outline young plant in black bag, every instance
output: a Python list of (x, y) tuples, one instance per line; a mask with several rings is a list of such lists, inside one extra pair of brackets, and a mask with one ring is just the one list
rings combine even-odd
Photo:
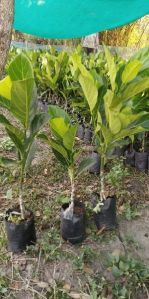
[(146, 133), (141, 133), (137, 135), (137, 139), (139, 144), (138, 149), (135, 153), (135, 165), (136, 169), (140, 170), (141, 171), (146, 171), (148, 168), (148, 159), (149, 153), (147, 151), (147, 144), (148, 138)]
[(49, 105), (49, 115), (50, 119), (49, 123), (52, 135), (52, 138), (48, 138), (45, 134), (40, 134), (39, 137), (45, 140), (52, 148), (54, 154), (61, 164), (67, 169), (71, 184), (71, 200), (69, 204), (63, 204), (61, 212), (61, 234), (64, 239), (69, 241), (73, 244), (80, 242), (84, 239), (85, 233), (85, 213), (84, 204), (81, 202), (76, 200), (75, 192), (76, 190), (75, 183), (75, 179), (90, 167), (94, 164), (94, 159), (90, 158), (84, 159), (77, 168), (76, 162), (81, 152), (75, 149), (75, 140), (77, 132), (78, 125), (73, 125), (68, 114), (64, 110), (57, 106)]
[(21, 54), (16, 56), (9, 66), (8, 70), (8, 74), (0, 83), (0, 106), (4, 108), (12, 114), (14, 122), (10, 122), (3, 114), (0, 114), (0, 122), (5, 128), (8, 135), (14, 144), (18, 153), (18, 159), (16, 160), (7, 159), (6, 157), (0, 157), (0, 163), (9, 165), (16, 163), (19, 169), (20, 174), (19, 191), (19, 204), (6, 212), (5, 222), (9, 249), (13, 252), (20, 252), (26, 249), (27, 246), (35, 243), (36, 239), (34, 220), (33, 212), (25, 208), (23, 200), (23, 188), (24, 178), (27, 168), (30, 164), (35, 150), (34, 142), (37, 135), (48, 118), (47, 114), (37, 112), (37, 101), (33, 69), (29, 60), (25, 55)]
[[(100, 194), (95, 209), (94, 207), (95, 217), (95, 222), (98, 229), (107, 228), (113, 228), (117, 225), (116, 216), (116, 200), (115, 196), (106, 198), (105, 193), (105, 180), (104, 167), (113, 149), (117, 146), (119, 141), (124, 140), (127, 136), (130, 137), (137, 133), (147, 131), (149, 128), (149, 112), (140, 112), (133, 114), (132, 105), (134, 97), (149, 87), (149, 77), (144, 75), (142, 69), (142, 64), (139, 60), (131, 58), (131, 60), (118, 65), (115, 64), (114, 57), (105, 46), (105, 55), (108, 68), (108, 74), (104, 77), (95, 71), (93, 72), (88, 71), (77, 56), (76, 53), (72, 55), (72, 62), (78, 74), (78, 80), (81, 86), (88, 107), (89, 107), (92, 119), (92, 123), (94, 130), (94, 134), (96, 138), (96, 146), (97, 150), (100, 155)], [(107, 75), (110, 80), (110, 86), (107, 82)], [(95, 200), (97, 202), (97, 194)]]

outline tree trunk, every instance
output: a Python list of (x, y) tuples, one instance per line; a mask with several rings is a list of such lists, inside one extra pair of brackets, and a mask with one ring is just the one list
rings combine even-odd
[(13, 16), (14, 1), (12, 0), (0, 0), (0, 78), (2, 78), (5, 65), (9, 48), (10, 46), (12, 32)]

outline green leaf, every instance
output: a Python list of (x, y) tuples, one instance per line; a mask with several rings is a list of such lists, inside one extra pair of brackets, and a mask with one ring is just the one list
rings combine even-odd
[(14, 130), (16, 129), (14, 127), (10, 127), (9, 125), (9, 129), (7, 126), (6, 129), (6, 130), (9, 136), (14, 143), (19, 152), (20, 152), (21, 156), (23, 156), (24, 152), (24, 147), (21, 139), (19, 135), (18, 134), (18, 130)]
[(66, 148), (70, 151), (74, 150), (73, 149), (73, 148), (75, 141), (76, 134), (78, 127), (77, 125), (73, 126), (70, 126), (68, 130), (63, 137), (63, 143)]
[(61, 108), (55, 105), (51, 105), (48, 107), (48, 111), (50, 119), (50, 120), (54, 118), (64, 118), (66, 122), (70, 123), (70, 118), (68, 114)]
[(62, 118), (58, 117), (60, 118), (54, 118), (50, 120), (50, 126), (54, 134), (56, 133), (56, 136), (59, 136), (60, 138), (64, 138), (64, 136), (68, 130), (69, 128), (69, 124), (65, 122), (65, 120), (66, 119)]
[(64, 157), (61, 153), (60, 155), (60, 152), (56, 151), (53, 147), (52, 149), (54, 154), (56, 158), (63, 166), (63, 167), (68, 168), (69, 167), (69, 163), (68, 162)]
[(111, 110), (109, 114), (109, 126), (112, 133), (114, 135), (120, 132), (122, 126), (121, 121), (119, 117), (119, 114), (116, 112), (112, 110)]
[(82, 173), (86, 171), (92, 166), (95, 164), (95, 158), (87, 158), (83, 160), (82, 160), (80, 164), (76, 173), (76, 176), (78, 176), (82, 174)]
[(144, 91), (148, 88), (149, 88), (149, 78), (147, 77), (145, 78), (140, 78), (136, 80), (136, 81), (129, 84), (128, 85), (124, 90), (121, 96), (121, 99), (122, 101), (130, 99), (140, 93)]
[(0, 165), (8, 167), (12, 165), (16, 164), (16, 160), (5, 157), (2, 157), (1, 155), (0, 160)]
[[(107, 125), (109, 122), (109, 127), (112, 133), (112, 134), (116, 134), (120, 131), (121, 127), (121, 121), (119, 117), (119, 113), (120, 107), (119, 100), (117, 104), (115, 100), (115, 99), (114, 94), (111, 90), (107, 90), (107, 91), (104, 97), (105, 111), (107, 121)], [(114, 104), (113, 106), (113, 102), (114, 102)]]
[(39, 133), (37, 137), (39, 138), (37, 139), (40, 139), (46, 142), (47, 144), (49, 140), (49, 139), (47, 135), (45, 133), (41, 132), (42, 133)]
[(27, 56), (21, 53), (22, 54), (17, 55), (14, 59), (10, 64), (8, 70), (9, 75), (12, 81), (22, 81), (35, 78), (34, 77), (34, 74), (31, 62), (30, 61)]
[(114, 57), (106, 46), (104, 46), (104, 49), (107, 62), (108, 66), (110, 79), (111, 85), (113, 92), (115, 89), (115, 85), (116, 75), (117, 73), (116, 66), (114, 61)]
[(130, 137), (135, 134), (142, 133), (140, 132), (144, 132), (147, 130), (145, 129), (144, 128), (140, 126), (136, 126), (136, 127), (134, 126), (133, 128), (129, 128), (123, 129), (117, 134), (115, 135), (111, 141), (111, 145), (116, 143), (117, 141), (122, 139), (128, 136)]
[(60, 144), (54, 140), (52, 139), (48, 139), (48, 143), (51, 145), (52, 149), (53, 150), (57, 151), (60, 155), (62, 155), (64, 159), (65, 159), (68, 163), (69, 159), (66, 149)]
[(4, 125), (5, 126), (11, 125), (11, 124), (4, 115), (0, 114), (0, 123)]
[(112, 104), (112, 100), (114, 96), (114, 93), (110, 90), (108, 89), (104, 97), (104, 101), (105, 111), (107, 122), (108, 123), (109, 122), (109, 118), (110, 108)]
[(92, 113), (97, 103), (98, 97), (98, 90), (96, 84), (96, 83), (93, 78), (92, 79), (90, 75), (88, 76), (83, 76), (81, 73), (79, 76), (79, 81), (83, 91), (86, 99), (90, 108), (91, 113)]
[(12, 82), (9, 76), (7, 76), (2, 80), (0, 82), (0, 96), (1, 96), (7, 99), (8, 100), (12, 99), (11, 98), (11, 94)]
[(122, 271), (117, 267), (114, 265), (112, 268), (112, 272), (114, 276), (114, 277), (118, 278), (122, 275)]
[(129, 269), (129, 265), (128, 264), (123, 262), (124, 261), (120, 261), (119, 264), (119, 269), (124, 272), (128, 271)]
[(133, 122), (130, 124), (129, 123), (129, 127), (134, 127), (139, 126), (146, 130), (146, 131), (149, 130), (149, 113), (148, 113), (145, 115), (138, 118), (140, 119), (137, 119)]
[(30, 120), (30, 113), (31, 113), (30, 109), (33, 93), (34, 83), (34, 79), (28, 79), (26, 80), (13, 82), (12, 88), (11, 101), (11, 111), (16, 118), (21, 121), (21, 122), (26, 129), (28, 129)]
[(10, 107), (11, 101), (7, 99), (0, 96), (0, 107), (2, 107), (8, 110), (10, 110)]
[(138, 74), (141, 68), (141, 63), (140, 61), (135, 59), (136, 60), (131, 61), (127, 63), (122, 74), (122, 80), (123, 84), (129, 83), (128, 82), (133, 80)]
[(30, 167), (33, 160), (34, 159), (37, 148), (36, 142), (32, 140), (32, 142), (29, 147), (29, 149), (27, 153), (25, 164), (25, 170), (26, 170)]
[(102, 120), (101, 115), (98, 111), (97, 113), (97, 121), (95, 131), (95, 133), (98, 133), (100, 131), (102, 124)]
[(49, 115), (46, 113), (39, 113), (35, 115), (32, 121), (30, 126), (31, 134), (35, 136), (48, 120), (49, 119)]
[(0, 114), (0, 123), (4, 125), (7, 132), (9, 136), (13, 142), (16, 146), (18, 150), (19, 150), (23, 153), (24, 149), (23, 151), (23, 144), (24, 134), (21, 130), (16, 127), (15, 127), (6, 119), (4, 115)]

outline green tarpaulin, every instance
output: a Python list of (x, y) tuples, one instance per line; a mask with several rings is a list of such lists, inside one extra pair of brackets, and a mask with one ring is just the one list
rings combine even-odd
[(114, 28), (131, 22), (149, 13), (149, 0), (15, 0), (15, 13), (14, 28), (22, 32), (45, 38), (72, 38), (81, 37), (89, 34)]

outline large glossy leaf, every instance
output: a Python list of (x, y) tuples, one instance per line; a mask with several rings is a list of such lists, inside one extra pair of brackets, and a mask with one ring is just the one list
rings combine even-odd
[(38, 112), (38, 102), (37, 98), (38, 100), (37, 89), (35, 85), (35, 83), (33, 87), (32, 98), (30, 102), (29, 117), (29, 123), (31, 123), (35, 116)]
[(31, 135), (35, 136), (39, 131), (40, 130), (41, 130), (44, 125), (48, 120), (49, 119), (49, 115), (46, 113), (39, 113), (37, 114), (36, 114), (31, 123), (30, 128), (31, 131)]
[(118, 134), (116, 133), (120, 132), (122, 126), (120, 116), (119, 118), (119, 114), (111, 109), (109, 113), (109, 127), (113, 135), (114, 134)]
[(75, 141), (76, 134), (78, 127), (77, 125), (73, 126), (70, 126), (68, 130), (63, 137), (63, 143), (66, 148), (70, 151), (74, 150), (73, 149), (73, 148)]
[(127, 106), (123, 108), (119, 114), (119, 118), (120, 118), (122, 124), (122, 128), (127, 128), (129, 125), (130, 124), (135, 121), (139, 119), (140, 119), (140, 118), (142, 115), (142, 113), (132, 113), (132, 111), (131, 107)]
[(56, 136), (61, 137), (59, 138), (63, 138), (66, 133), (69, 129), (69, 125), (70, 124), (66, 123), (64, 118), (60, 118), (61, 117), (57, 118), (54, 118), (50, 120), (50, 126), (54, 134), (55, 132)]
[(124, 101), (122, 100), (127, 100), (144, 91), (148, 88), (149, 88), (149, 77), (143, 78), (140, 77), (139, 79), (134, 82), (133, 82), (129, 84), (128, 85), (123, 92), (121, 96), (121, 100)]
[(11, 98), (11, 94), (12, 82), (9, 76), (7, 76), (2, 80), (0, 82), (0, 96), (6, 98), (8, 100), (12, 99)]
[(114, 95), (113, 91), (108, 89), (104, 97), (104, 103), (105, 109), (105, 113), (107, 121), (108, 123), (109, 121), (109, 117), (110, 107), (112, 104), (112, 100), (114, 96)]
[(110, 79), (111, 85), (113, 92), (115, 89), (115, 84), (117, 69), (116, 71), (116, 66), (114, 61), (114, 57), (106, 46), (104, 46), (104, 49), (107, 62), (108, 66)]
[(97, 103), (98, 95), (98, 90), (96, 84), (96, 83), (93, 78), (92, 79), (90, 75), (88, 76), (83, 76), (81, 73), (79, 76), (79, 81), (83, 91), (86, 99), (90, 108), (91, 113), (92, 113)]
[(11, 125), (11, 123), (9, 121), (4, 115), (0, 114), (0, 123), (4, 125), (5, 126)]
[(25, 157), (25, 170), (28, 171), (26, 170), (30, 167), (33, 160), (34, 159), (37, 148), (37, 146), (35, 140), (33, 140), (29, 147)]
[(126, 137), (128, 136), (129, 137), (134, 136), (132, 135), (136, 134), (147, 131), (142, 127), (140, 126), (136, 126), (132, 128), (127, 128), (122, 130), (116, 135), (113, 137), (113, 140), (111, 140), (111, 145), (116, 143), (117, 141), (121, 140)]
[(82, 173), (86, 171), (95, 164), (95, 158), (87, 158), (83, 160), (82, 160), (80, 164), (76, 173), (76, 176), (78, 176), (82, 174)]
[(141, 62), (138, 60), (133, 60), (129, 62), (126, 65), (122, 74), (122, 80), (123, 84), (125, 84), (133, 80), (138, 74), (141, 68)]
[(53, 152), (55, 156), (58, 160), (64, 167), (68, 167), (69, 165), (69, 159), (66, 149), (60, 144), (53, 139), (49, 139), (47, 135), (43, 133), (40, 133), (38, 136), (38, 138), (42, 140), (51, 146)]
[(49, 105), (48, 110), (50, 119), (55, 118), (64, 118), (66, 122), (70, 122), (70, 118), (68, 114), (64, 111), (65, 110), (55, 105)]
[(62, 155), (64, 159), (65, 159), (68, 163), (69, 159), (66, 149), (60, 144), (56, 141), (52, 139), (49, 139), (48, 142), (51, 146), (53, 150), (57, 151), (60, 155)]
[(64, 156), (59, 153), (61, 152), (56, 151), (53, 147), (52, 149), (54, 154), (58, 161), (66, 168), (70, 167), (69, 166), (69, 165), (68, 161), (64, 158)]
[(30, 115), (31, 111), (30, 110), (33, 93), (34, 83), (34, 79), (28, 79), (21, 81), (17, 81), (13, 82), (12, 86), (11, 103), (11, 111), (20, 122), (21, 120), (21, 122), (26, 129), (28, 129), (30, 121)]
[(138, 126), (142, 127), (143, 129), (147, 131), (148, 129), (149, 131), (149, 113), (145, 114), (147, 115), (142, 116), (138, 119), (137, 119), (129, 125), (129, 127), (133, 127)]
[(18, 136), (17, 132), (14, 131), (14, 128), (9, 127), (9, 128), (7, 127), (6, 129), (7, 133), (11, 139), (14, 143), (17, 149), (20, 153), (23, 158), (24, 150), (25, 150), (23, 144), (22, 139), (21, 141), (20, 136)]
[[(0, 114), (0, 123), (5, 126), (5, 128), (10, 137), (15, 144), (15, 145), (17, 144), (14, 141), (15, 136), (16, 138), (16, 142), (17, 142), (18, 139), (18, 144), (22, 144), (24, 137), (24, 133), (18, 128), (14, 126), (8, 121), (4, 115)], [(11, 137), (12, 135), (12, 139)]]
[(34, 78), (34, 75), (32, 65), (30, 61), (27, 57), (27, 56), (21, 53), (22, 54), (17, 55), (14, 60), (10, 63), (8, 70), (9, 75), (12, 81), (21, 81), (29, 79)]
[(0, 96), (0, 107), (2, 107), (8, 110), (10, 110), (10, 107), (11, 101), (7, 99)]

